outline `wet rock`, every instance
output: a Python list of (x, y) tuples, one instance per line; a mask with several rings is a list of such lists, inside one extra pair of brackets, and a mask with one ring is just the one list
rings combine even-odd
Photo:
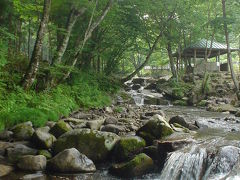
[(7, 175), (11, 173), (14, 169), (13, 167), (8, 165), (0, 164), (0, 177), (6, 176)]
[(141, 87), (141, 85), (139, 84), (134, 84), (132, 87), (133, 90), (139, 90)]
[(109, 125), (106, 125), (101, 128), (101, 131), (107, 132), (111, 132), (117, 134), (119, 134), (121, 132), (125, 132), (126, 131), (124, 126), (122, 126), (111, 124), (107, 124)]
[(139, 84), (143, 86), (145, 85), (146, 81), (144, 78), (134, 78), (132, 81), (133, 84)]
[(32, 137), (32, 141), (37, 147), (45, 149), (50, 149), (55, 141), (56, 141), (56, 138), (51, 134), (41, 129), (39, 129), (35, 131)]
[(109, 155), (115, 144), (119, 138), (116, 134), (108, 132), (102, 132), (94, 130), (86, 129), (76, 129), (74, 130), (66, 133), (59, 138), (54, 144), (53, 150), (55, 154), (56, 154), (66, 149), (75, 147), (77, 149), (95, 162), (96, 161), (102, 161), (107, 159)]
[(83, 154), (80, 153), (77, 149), (73, 148), (69, 149), (67, 149), (61, 152), (55, 156), (55, 157), (48, 161), (47, 166), (48, 169), (55, 172), (67, 173), (68, 172), (92, 172), (96, 171), (96, 168), (92, 160), (88, 159), (88, 157)]
[(238, 148), (234, 146), (227, 146), (220, 148), (220, 149), (214, 159), (212, 163), (208, 169), (207, 171), (208, 171), (210, 175), (216, 176), (216, 174), (228, 174), (233, 168), (237, 163), (239, 159), (240, 155), (240, 148)]
[(186, 140), (174, 140), (172, 141), (159, 141), (157, 142), (158, 156), (158, 161), (163, 163), (167, 158), (167, 156), (169, 152), (173, 152), (182, 148), (187, 145), (192, 143), (194, 141)]
[(86, 127), (91, 129), (92, 130), (99, 130), (101, 126), (102, 126), (105, 120), (103, 119), (99, 119), (101, 120), (95, 120), (89, 121), (86, 123)]
[(118, 121), (117, 118), (113, 117), (107, 117), (105, 120), (104, 124), (106, 125), (111, 124), (117, 124)]
[(190, 132), (189, 129), (177, 123), (172, 123), (174, 124), (170, 124), (173, 130), (177, 132), (189, 133)]
[(196, 120), (195, 123), (196, 126), (201, 129), (205, 129), (209, 127), (208, 126), (203, 124), (200, 122)]
[(179, 124), (184, 127), (189, 128), (189, 125), (186, 121), (183, 116), (178, 116), (180, 115), (172, 117), (169, 121), (170, 124), (174, 124), (175, 123)]
[(29, 122), (19, 124), (13, 127), (11, 130), (13, 133), (13, 137), (17, 140), (30, 140), (34, 132), (34, 129), (32, 128), (32, 124), (29, 120)]
[(72, 128), (68, 125), (70, 124), (68, 124), (63, 121), (58, 121), (50, 130), (49, 132), (55, 136), (57, 138), (63, 134), (67, 132), (72, 130)]
[(154, 160), (158, 160), (159, 154), (158, 155), (158, 150), (157, 146), (153, 145), (152, 146), (148, 146), (143, 148), (142, 152), (149, 156), (150, 157)]
[(125, 163), (117, 164), (112, 165), (112, 166), (110, 169), (110, 173), (116, 175), (120, 177), (134, 177), (143, 175), (147, 173), (152, 170), (154, 166), (153, 161), (150, 157), (143, 153), (141, 153), (131, 160)]
[(18, 161), (19, 158), (25, 155), (35, 155), (37, 154), (37, 150), (32, 148), (30, 148), (22, 144), (18, 144), (13, 147), (7, 149), (6, 151), (8, 159), (12, 162), (14, 162)]
[(155, 90), (157, 88), (157, 84), (155, 83), (151, 83), (147, 85), (144, 89), (151, 90)]
[(162, 116), (158, 115), (154, 115), (148, 122), (137, 131), (137, 135), (141, 137), (146, 140), (147, 144), (150, 145), (152, 144), (153, 140), (158, 139), (160, 139), (164, 137), (172, 134), (173, 133), (173, 129), (171, 127)]
[(11, 138), (13, 137), (13, 132), (11, 131), (4, 131), (0, 133), (0, 140), (8, 141), (12, 139)]
[(50, 127), (48, 126), (44, 126), (46, 127), (41, 127), (36, 129), (36, 131), (41, 131), (47, 133), (50, 131)]
[(114, 155), (113, 153), (114, 158), (118, 161), (122, 161), (126, 160), (130, 157), (131, 157), (142, 148), (146, 146), (145, 140), (137, 136), (125, 136), (127, 137), (122, 137), (116, 144), (114, 148)]
[(39, 155), (35, 156), (31, 155), (25, 155), (27, 156), (22, 156), (19, 160), (17, 164), (17, 167), (22, 170), (33, 171), (41, 171), (45, 170), (47, 161), (45, 156)]
[(4, 142), (0, 141), (0, 155), (3, 155), (4, 157), (6, 150), (7, 149), (14, 146), (14, 144), (8, 142)]

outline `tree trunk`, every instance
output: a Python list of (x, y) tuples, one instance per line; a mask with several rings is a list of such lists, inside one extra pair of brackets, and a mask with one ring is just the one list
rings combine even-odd
[(171, 44), (169, 41), (167, 49), (169, 58), (171, 71), (174, 79), (175, 77), (177, 79), (178, 78), (177, 75), (175, 66), (174, 61), (172, 54), (172, 49)]
[(52, 61), (52, 65), (60, 63), (65, 52), (68, 45), (69, 40), (71, 35), (72, 30), (79, 16), (83, 14), (84, 13), (86, 9), (84, 8), (83, 8), (79, 11), (74, 8), (72, 8), (71, 12), (70, 12), (66, 26), (66, 31), (64, 36), (62, 40), (61, 41), (60, 45), (59, 45), (56, 53)]
[(146, 66), (149, 61), (151, 56), (155, 49), (159, 41), (162, 36), (162, 30), (160, 33), (156, 38), (151, 48), (150, 48), (145, 60), (141, 65), (142, 66), (140, 66), (131, 74), (121, 80), (123, 83), (131, 79)]
[(43, 15), (39, 28), (35, 44), (32, 56), (27, 70), (22, 81), (22, 87), (23, 85), (24, 89), (28, 89), (33, 83), (35, 79), (37, 71), (38, 71), (40, 58), (42, 49), (43, 41), (47, 24), (48, 24), (49, 17), (51, 4), (51, 0), (44, 0), (44, 8)]
[(229, 36), (227, 24), (226, 19), (226, 5), (225, 0), (222, 0), (222, 9), (223, 13), (224, 25), (225, 36), (227, 45), (227, 49), (228, 53), (227, 52), (228, 64), (229, 64), (231, 73), (232, 79), (234, 83), (236, 91), (238, 98), (239, 100), (239, 85), (236, 78), (233, 67), (232, 60), (230, 45), (229, 40)]
[(30, 49), (31, 45), (31, 20), (29, 17), (29, 21), (28, 32), (28, 58), (30, 62), (31, 54), (30, 55), (31, 52), (30, 51), (31, 47)]
[(114, 0), (109, 0), (105, 8), (102, 13), (96, 21), (97, 22), (92, 23), (92, 21), (94, 13), (93, 13), (89, 23), (89, 25), (86, 31), (82, 45), (79, 47), (74, 56), (74, 58), (70, 69), (69, 70), (60, 81), (63, 81), (68, 78), (72, 70), (75, 66), (78, 60), (82, 53), (84, 47), (88, 39), (91, 38), (92, 34), (92, 33), (99, 25), (102, 22), (109, 11), (112, 5)]

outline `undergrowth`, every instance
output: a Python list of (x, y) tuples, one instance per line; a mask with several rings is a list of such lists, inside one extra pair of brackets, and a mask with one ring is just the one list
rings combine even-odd
[(10, 90), (4, 87), (6, 86), (1, 86), (0, 91), (1, 96), (0, 99), (0, 129), (7, 128), (14, 125), (22, 122), (31, 121), (35, 127), (39, 127), (44, 125), (48, 121), (57, 121), (60, 117), (67, 116), (74, 110), (76, 110), (81, 107), (86, 108), (98, 107), (102, 107), (110, 104), (111, 100), (109, 94), (116, 92), (118, 89), (118, 85), (114, 81), (114, 80), (106, 77), (87, 73), (80, 73), (73, 75), (71, 82), (57, 86), (57, 87), (50, 90), (43, 91), (39, 93), (33, 90), (25, 92), (21, 87), (17, 86)]

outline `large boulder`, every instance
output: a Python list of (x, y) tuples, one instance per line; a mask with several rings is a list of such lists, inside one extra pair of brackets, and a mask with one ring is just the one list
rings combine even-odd
[(152, 144), (153, 140), (160, 139), (164, 137), (172, 134), (173, 133), (173, 129), (171, 127), (162, 116), (158, 115), (154, 115), (148, 122), (137, 131), (137, 135), (141, 137), (146, 140), (147, 144), (150, 145)]
[(36, 146), (40, 148), (46, 149), (50, 149), (55, 141), (56, 141), (56, 138), (51, 134), (40, 129), (39, 129), (35, 131), (32, 138), (33, 144), (34, 142)]
[(61, 120), (62, 121), (59, 121), (51, 128), (49, 132), (54, 135), (54, 136), (58, 138), (58, 137), (67, 132), (72, 130), (72, 128), (65, 122)]
[(10, 130), (13, 132), (13, 137), (17, 140), (27, 140), (31, 139), (32, 136), (34, 132), (34, 130), (32, 126), (32, 123), (30, 122), (25, 122), (27, 123), (22, 123), (15, 126)]
[(120, 177), (125, 177), (129, 178), (130, 177), (134, 177), (143, 175), (147, 173), (151, 170), (153, 169), (154, 165), (153, 161), (150, 157), (143, 153), (141, 153), (134, 158), (128, 162), (125, 163), (115, 164), (110, 168), (110, 173), (111, 173)]
[(74, 147), (91, 159), (95, 162), (96, 161), (101, 161), (107, 159), (111, 150), (112, 150), (115, 144), (119, 138), (116, 134), (108, 132), (102, 132), (94, 130), (86, 129), (75, 129), (75, 130), (68, 132), (63, 135), (54, 143), (53, 150), (55, 154), (59, 153), (65, 149), (73, 148)]
[(146, 79), (144, 78), (134, 78), (132, 81), (133, 84), (139, 84), (143, 86), (146, 84)]
[(19, 158), (25, 155), (35, 155), (37, 154), (37, 150), (26, 146), (22, 144), (18, 144), (13, 147), (8, 148), (6, 151), (8, 159), (12, 162), (16, 162), (20, 159)]
[(47, 161), (45, 156), (39, 155), (35, 156), (31, 155), (25, 155), (27, 156), (22, 156), (19, 160), (17, 164), (17, 167), (22, 170), (33, 171), (42, 171), (46, 169), (46, 165)]
[(114, 158), (119, 161), (123, 161), (131, 157), (138, 151), (146, 145), (145, 140), (137, 136), (125, 136), (127, 137), (122, 137), (117, 143), (114, 148)]
[(0, 177), (6, 176), (7, 175), (11, 173), (14, 169), (13, 167), (8, 165), (0, 164)]
[(53, 158), (50, 160), (49, 160), (47, 165), (48, 169), (52, 171), (64, 173), (69, 172), (91, 172), (96, 171), (96, 168), (92, 160), (88, 159), (88, 157), (83, 154), (80, 153), (77, 149), (73, 148), (69, 149), (67, 149), (63, 151), (58, 154)]

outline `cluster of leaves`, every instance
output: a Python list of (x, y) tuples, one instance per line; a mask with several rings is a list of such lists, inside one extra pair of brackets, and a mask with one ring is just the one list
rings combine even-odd
[[(10, 93), (4, 90), (5, 95), (0, 97), (0, 128), (9, 127), (18, 123), (29, 121), (32, 121), (34, 126), (38, 127), (44, 125), (48, 121), (57, 121), (60, 117), (64, 117), (69, 115), (72, 111), (77, 109), (80, 107), (88, 108), (97, 107), (101, 107), (107, 105), (111, 102), (110, 97), (108, 93), (117, 91), (118, 87), (116, 86), (112, 86), (111, 81), (107, 81), (107, 77), (99, 77), (91, 75), (85, 73), (81, 73), (74, 76), (73, 81), (69, 84), (62, 84), (57, 87), (50, 90), (38, 93), (34, 91), (30, 91), (26, 92), (21, 87), (15, 87)], [(106, 90), (111, 89), (108, 91)]]

